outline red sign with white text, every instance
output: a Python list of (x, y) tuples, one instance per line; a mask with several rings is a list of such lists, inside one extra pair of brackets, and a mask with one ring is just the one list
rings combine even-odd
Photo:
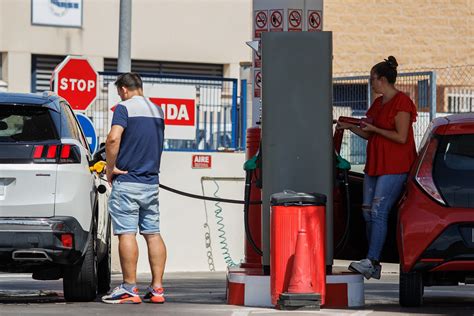
[(97, 84), (98, 80), (98, 75), (90, 64), (87, 59), (80, 57), (76, 57), (68, 56), (64, 61), (59, 64), (53, 73), (52, 80), (54, 84), (53, 89), (57, 94), (67, 100), (73, 110), (84, 111), (93, 103), (97, 96), (98, 92)]
[(192, 168), (197, 169), (202, 169), (211, 168), (212, 166), (212, 156), (210, 155), (193, 155), (192, 158)]
[(165, 125), (186, 126), (195, 126), (195, 99), (185, 99), (163, 98), (156, 98), (150, 97), (150, 101), (157, 105), (161, 107), (164, 113), (165, 117)]
[[(176, 140), (196, 140), (197, 117), (197, 97), (196, 86), (192, 85), (184, 85), (148, 83), (143, 83), (143, 90), (144, 96), (148, 97), (154, 104), (163, 110), (165, 123), (165, 138)], [(108, 84), (108, 104), (110, 109), (109, 114), (109, 122), (112, 122), (114, 107), (121, 102), (120, 97), (115, 90), (117, 90), (113, 82)], [(200, 102), (206, 102), (206, 98), (201, 95)]]

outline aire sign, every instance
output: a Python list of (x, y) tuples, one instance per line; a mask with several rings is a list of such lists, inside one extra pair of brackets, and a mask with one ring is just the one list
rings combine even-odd
[[(150, 84), (144, 83), (143, 87), (144, 95), (150, 99), (155, 105), (161, 107), (165, 116), (165, 139), (190, 140), (196, 139), (196, 87), (187, 85), (163, 84)], [(112, 122), (113, 111), (115, 107), (121, 101), (114, 84), (110, 83), (108, 87), (109, 118), (109, 122)]]
[(210, 155), (192, 155), (192, 168), (195, 169), (208, 169), (212, 167), (212, 156)]
[(67, 56), (63, 62), (57, 66), (52, 75), (53, 89), (57, 94), (67, 100), (74, 111), (86, 111), (89, 105), (93, 103), (97, 96), (98, 90), (97, 86), (98, 80), (98, 74), (90, 64), (86, 58)]

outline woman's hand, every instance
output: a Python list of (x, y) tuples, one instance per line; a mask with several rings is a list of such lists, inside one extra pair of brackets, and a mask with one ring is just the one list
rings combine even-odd
[(347, 129), (351, 129), (349, 128), (355, 127), (355, 125), (350, 123), (342, 122), (338, 121), (336, 125), (336, 130)]
[(348, 129), (352, 132), (361, 137), (365, 139), (368, 139), (371, 133), (367, 132), (363, 130), (357, 125), (345, 122), (342, 122), (338, 121), (336, 126), (336, 130), (339, 130)]
[(366, 132), (377, 132), (377, 127), (376, 127), (373, 125), (369, 123), (365, 122), (363, 123), (363, 127), (361, 127), (362, 130)]

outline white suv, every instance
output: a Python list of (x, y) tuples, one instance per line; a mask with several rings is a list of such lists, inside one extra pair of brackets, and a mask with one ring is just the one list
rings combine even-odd
[(89, 301), (95, 299), (97, 293), (107, 292), (110, 287), (110, 221), (107, 211), (107, 194), (97, 194), (108, 192), (109, 188), (104, 178), (88, 169), (95, 161), (91, 155), (88, 144), (80, 126), (69, 104), (63, 99), (57, 96), (46, 94), (42, 95), (26, 94), (0, 93), (0, 271), (8, 272), (31, 273), (34, 279), (43, 280), (54, 280), (63, 278), (64, 296), (67, 301)]

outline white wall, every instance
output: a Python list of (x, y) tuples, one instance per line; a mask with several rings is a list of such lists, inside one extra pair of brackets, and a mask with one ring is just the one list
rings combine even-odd
[(6, 71), (5, 69), (6, 77), (3, 79), (7, 82), (9, 91), (16, 92), (31, 92), (31, 56), (28, 52), (16, 51), (14, 52), (10, 52), (6, 54)]
[[(6, 76), (6, 64), (7, 66), (6, 54), (1, 52), (0, 53), (0, 90), (1, 92), (5, 92), (8, 90), (8, 86), (4, 79)], [(1, 5), (0, 7), (0, 12), (1, 10)], [(0, 32), (1, 34), (1, 29)]]
[(3, 41), (3, 21), (2, 23), (4, 12), (4, 8), (3, 2), (5, 1), (0, 0), (0, 54), (2, 51), (3, 46), (4, 48)]
[[(205, 203), (207, 208), (207, 221), (211, 238), (212, 258), (216, 271), (224, 271), (226, 267), (220, 243), (223, 240), (219, 236), (215, 213), (217, 209), (214, 202), (207, 202), (180, 196), (161, 189), (160, 194), (161, 228), (163, 237), (168, 249), (168, 259), (166, 267), (166, 272), (179, 271), (211, 271), (208, 262), (208, 253), (211, 249), (206, 247), (205, 233), (209, 231), (204, 227), (206, 223), (206, 214)], [(187, 192), (203, 195), (202, 182), (204, 186), (205, 195), (213, 196), (217, 188), (213, 181), (201, 181), (202, 177), (231, 177), (244, 178), (243, 164), (245, 159), (245, 153), (212, 153), (212, 169), (191, 169), (191, 162), (192, 153), (174, 152), (164, 152), (162, 160), (160, 183)], [(225, 227), (224, 231), (231, 257), (235, 262), (240, 262), (244, 255), (243, 205), (220, 203)], [(223, 198), (243, 200), (244, 192), (244, 180), (228, 181), (216, 180), (220, 188), (216, 195)], [(148, 259), (145, 242), (142, 236), (138, 236), (140, 251), (138, 266), (138, 272), (149, 272)], [(112, 267), (114, 271), (120, 271), (117, 247), (117, 237), (113, 238)]]

